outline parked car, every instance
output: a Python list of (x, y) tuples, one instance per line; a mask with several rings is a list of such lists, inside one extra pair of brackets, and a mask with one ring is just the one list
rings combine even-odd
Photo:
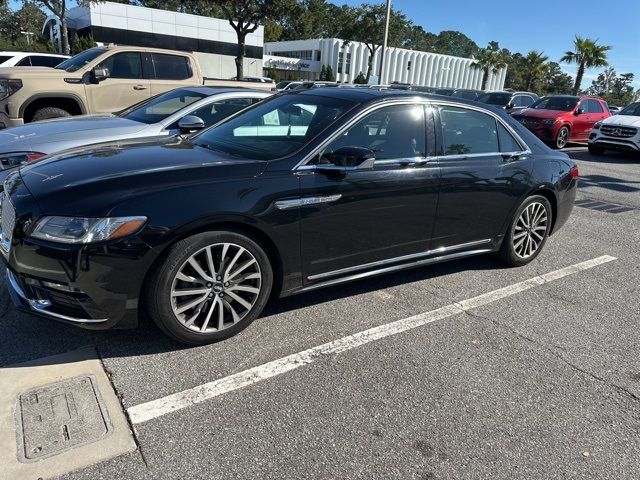
[(9, 67), (31, 67), (54, 67), (70, 57), (66, 55), (34, 52), (20, 52), (0, 51), (0, 68)]
[(92, 115), (46, 120), (0, 131), (0, 169), (6, 170), (60, 151), (85, 145), (120, 140), (154, 137), (165, 137), (182, 133), (189, 133), (212, 125), (232, 114), (269, 96), (270, 92), (197, 86), (179, 88), (156, 96), (115, 114)]
[(288, 90), (303, 90), (315, 88), (330, 87), (338, 87), (340, 84), (336, 82), (326, 81), (304, 81), (297, 84)]
[(622, 107), (608, 105), (608, 108), (611, 114), (614, 115), (618, 114), (622, 109)]
[(557, 149), (562, 149), (570, 142), (587, 140), (592, 127), (597, 122), (611, 116), (606, 104), (602, 99), (591, 97), (582, 97), (562, 95), (545, 96), (530, 107), (513, 114), (514, 118), (519, 121), (541, 139)]
[[(262, 83), (275, 84), (274, 80), (269, 77), (258, 77), (246, 76), (241, 79), (241, 81), (257, 83)], [(237, 80), (237, 77), (233, 77), (232, 80)]]
[(609, 117), (595, 123), (590, 133), (588, 143), (588, 149), (591, 154), (603, 154), (606, 150), (625, 151), (629, 151), (636, 152), (640, 151), (640, 102), (635, 102), (622, 109), (617, 115)]
[(320, 88), (274, 96), (192, 137), (173, 137), (173, 141), (120, 144), (56, 155), (11, 172), (4, 183), (0, 220), (0, 256), (6, 260), (10, 295), (22, 310), (93, 329), (134, 326), (143, 308), (165, 333), (186, 344), (200, 344), (224, 339), (242, 330), (260, 314), (269, 296), (280, 297), (371, 276), (496, 251), (508, 265), (526, 265), (538, 256), (549, 236), (565, 223), (574, 205), (578, 172), (575, 163), (565, 154), (552, 151), (507, 114), (463, 100), (392, 90)]
[(275, 89), (275, 85), (203, 78), (197, 57), (190, 53), (158, 49), (109, 45), (86, 50), (52, 68), (32, 67), (5, 68), (0, 70), (0, 128), (7, 128), (46, 119), (75, 115), (114, 112), (177, 87), (199, 85), (254, 88)]
[(488, 92), (478, 97), (477, 101), (501, 108), (510, 113), (527, 108), (539, 99), (537, 94), (530, 92), (506, 91), (497, 91), (495, 92)]
[(468, 89), (455, 89), (451, 96), (465, 99), (470, 100), (477, 101), (480, 96), (484, 94), (484, 92), (480, 90)]

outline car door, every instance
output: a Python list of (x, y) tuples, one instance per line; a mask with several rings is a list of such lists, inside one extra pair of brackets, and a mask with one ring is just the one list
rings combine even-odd
[(583, 99), (576, 108), (574, 112), (574, 117), (571, 130), (571, 140), (582, 140), (587, 138), (592, 126), (595, 122), (591, 122), (591, 113), (589, 112), (590, 104), (589, 106), (590, 99)]
[(86, 90), (90, 113), (110, 113), (118, 111), (133, 105), (150, 97), (150, 84), (143, 74), (142, 61), (140, 52), (134, 51), (120, 51), (111, 55), (98, 64), (94, 68), (106, 68), (109, 72), (109, 77), (97, 83), (90, 83), (86, 85)]
[[(439, 169), (431, 156), (435, 147), (432, 126), (426, 119), (428, 111), (423, 103), (401, 103), (378, 106), (341, 132), (315, 156), (309, 164), (299, 168), (301, 202), (307, 202), (301, 210), (301, 235), (303, 270), (306, 281), (321, 281), (406, 259), (398, 258), (414, 255), (423, 256), (430, 248), (430, 241), (437, 205), (439, 182)], [(341, 152), (353, 147), (371, 150), (375, 156), (374, 168), (326, 172), (317, 169)]]
[(186, 86), (190, 86), (198, 83), (193, 77), (193, 71), (187, 56), (155, 53), (147, 53), (146, 55), (150, 60), (153, 66), (152, 71), (156, 73), (151, 75), (150, 83), (152, 96), (160, 94), (177, 87)]
[(436, 122), (438, 158), (441, 174), (441, 183), (437, 217), (433, 236), (432, 249), (447, 249), (486, 248), (503, 234), (510, 214), (519, 198), (526, 192), (528, 179), (532, 164), (525, 145), (508, 125), (489, 112), (462, 105), (439, 105), (435, 109), (439, 121)]
[(587, 136), (589, 134), (594, 124), (599, 121), (609, 117), (611, 114), (603, 103), (604, 102), (594, 99), (588, 99), (590, 123), (589, 128), (587, 132)]

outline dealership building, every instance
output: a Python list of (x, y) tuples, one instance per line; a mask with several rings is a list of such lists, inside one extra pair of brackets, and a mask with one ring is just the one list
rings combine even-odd
[[(324, 38), (295, 41), (269, 42), (264, 44), (264, 67), (276, 69), (283, 79), (296, 78), (314, 80), (318, 79), (323, 65), (331, 67), (338, 82), (351, 83), (361, 72), (366, 75), (369, 51), (364, 43), (348, 41), (334, 38)], [(482, 70), (473, 67), (474, 59), (464, 58), (399, 48), (387, 48), (384, 79), (389, 83), (394, 81), (424, 86), (480, 89), (482, 82)], [(495, 74), (491, 73), (487, 83), (487, 90), (503, 90), (506, 74), (506, 67)], [(374, 57), (371, 83), (377, 83), (380, 69), (381, 49), (378, 49)]]
[[(236, 75), (235, 59), (237, 50), (237, 35), (227, 20), (109, 2), (102, 2), (73, 8), (68, 11), (68, 28), (79, 35), (91, 34), (97, 43), (102, 44), (112, 43), (143, 47), (152, 47), (194, 52), (199, 60), (205, 77), (230, 78)], [(247, 35), (244, 74), (248, 76), (261, 76), (263, 71), (263, 29), (261, 25), (256, 31)], [(56, 44), (60, 45), (59, 21), (54, 17), (48, 17), (42, 31)]]

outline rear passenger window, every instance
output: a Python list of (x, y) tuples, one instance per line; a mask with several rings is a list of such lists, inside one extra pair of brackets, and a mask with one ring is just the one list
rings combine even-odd
[(518, 152), (522, 151), (522, 147), (515, 139), (509, 131), (498, 121), (498, 134), (500, 146), (500, 153), (507, 153)]
[(155, 70), (156, 79), (171, 80), (182, 80), (190, 78), (192, 76), (188, 58), (183, 56), (162, 54), (153, 53), (152, 57)]
[(16, 66), (31, 66), (31, 61), (29, 56), (25, 57), (23, 59), (16, 63)]
[(142, 66), (139, 52), (123, 52), (112, 55), (98, 65), (97, 68), (107, 68), (109, 72), (110, 78), (129, 79), (137, 79), (142, 78)]
[(374, 151), (376, 160), (399, 159), (421, 157), (426, 157), (426, 138), (424, 109), (422, 105), (396, 105), (381, 108), (364, 117), (331, 144), (329, 148), (334, 151), (342, 147), (363, 147)]
[(459, 155), (493, 153), (499, 152), (498, 137), (496, 126), (496, 120), (491, 116), (478, 111), (456, 107), (439, 107), (445, 155)]
[(35, 56), (31, 56), (31, 66), (55, 67), (65, 59), (57, 57), (41, 56), (37, 55)]

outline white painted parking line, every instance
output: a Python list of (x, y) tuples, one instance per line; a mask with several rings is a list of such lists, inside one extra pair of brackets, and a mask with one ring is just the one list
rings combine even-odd
[(178, 410), (197, 404), (229, 392), (240, 389), (309, 364), (323, 357), (347, 351), (374, 341), (381, 339), (480, 307), (514, 295), (540, 285), (616, 260), (615, 257), (606, 255), (557, 270), (499, 289), (427, 312), (376, 327), (351, 335), (266, 363), (208, 383), (132, 407), (127, 410), (132, 423), (139, 424)]

